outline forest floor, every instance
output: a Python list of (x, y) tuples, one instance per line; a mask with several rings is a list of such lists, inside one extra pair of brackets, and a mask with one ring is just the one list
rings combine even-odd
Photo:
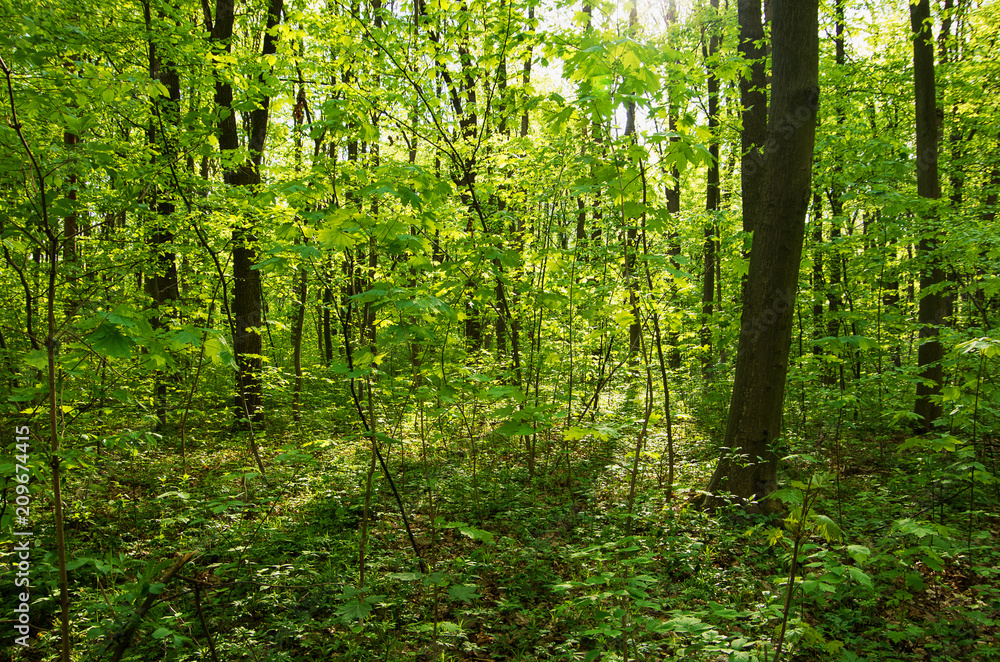
[[(123, 444), (69, 468), (67, 521), (74, 644), (79, 659), (101, 659), (122, 640), (143, 601), (150, 603), (123, 660), (774, 660), (779, 639), (784, 660), (1000, 660), (1000, 535), (995, 484), (964, 481), (962, 447), (946, 447), (915, 464), (912, 454), (893, 452), (903, 438), (844, 442), (839, 466), (800, 453), (784, 462), (786, 518), (747, 516), (736, 510), (706, 515), (690, 505), (713, 462), (679, 441), (674, 494), (668, 498), (662, 435), (656, 430), (638, 464), (635, 497), (628, 515), (634, 439), (625, 425), (568, 442), (561, 436), (539, 440), (535, 477), (528, 477), (522, 448), (495, 434), (457, 441), (439, 437), (382, 445), (422, 561), (417, 559), (397, 503), (366, 438), (348, 434), (329, 438), (308, 431), (260, 438), (267, 479), (255, 468), (245, 434), (207, 443), (189, 440), (183, 461), (178, 442), (167, 435), (141, 451)], [(9, 649), (15, 660), (52, 659), (57, 636), (54, 556), (50, 552), (35, 570), (48, 574), (30, 649)], [(192, 550), (196, 554), (168, 581), (158, 582), (175, 558)], [(787, 596), (792, 550), (798, 546), (792, 599)], [(939, 463), (932, 483), (918, 480), (929, 462)], [(802, 519), (802, 498), (814, 505)], [(365, 492), (372, 476), (367, 519)]]

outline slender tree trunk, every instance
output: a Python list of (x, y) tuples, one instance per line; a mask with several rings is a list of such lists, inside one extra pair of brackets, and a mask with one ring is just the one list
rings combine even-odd
[[(152, 191), (153, 205), (157, 213), (156, 222), (150, 239), (154, 260), (146, 275), (145, 291), (151, 297), (156, 315), (150, 320), (153, 329), (162, 329), (169, 325), (168, 303), (179, 299), (179, 288), (175, 254), (172, 248), (174, 236), (170, 228), (171, 218), (175, 211), (175, 206), (168, 196), (167, 192), (154, 187)], [(164, 62), (159, 54), (159, 46), (151, 39), (156, 32), (150, 5), (147, 1), (143, 6), (147, 32), (150, 38), (148, 45), (148, 62), (150, 78), (161, 81), (168, 91), (166, 100), (151, 99), (152, 115), (147, 137), (154, 155), (160, 152), (167, 160), (175, 158), (176, 152), (174, 139), (168, 132), (177, 130), (181, 98), (179, 74), (175, 65), (168, 61)], [(154, 399), (158, 427), (162, 428), (167, 423), (167, 386), (163, 371), (157, 371), (154, 378)]]
[[(844, 206), (842, 199), (843, 186), (841, 181), (842, 169), (839, 163), (834, 163), (832, 170), (832, 181), (827, 193), (831, 216), (830, 241), (832, 252), (829, 257), (829, 281), (827, 289), (828, 308), (827, 333), (830, 337), (837, 338), (841, 336), (841, 311), (843, 307), (842, 298), (845, 264), (840, 247), (842, 236), (842, 227), (845, 221)], [(844, 0), (835, 0), (835, 63), (840, 68), (845, 66), (846, 60), (844, 30), (845, 31)], [(834, 102), (837, 126), (842, 127), (844, 120), (843, 100), (838, 99)], [(838, 377), (831, 370), (824, 376), (824, 382), (828, 385), (833, 385)], [(843, 348), (843, 353), (849, 353), (851, 348)], [(841, 368), (841, 389), (844, 387)]]
[[(780, 449), (775, 446), (780, 435), (795, 300), (805, 228), (804, 221), (809, 202), (818, 97), (818, 0), (772, 0), (773, 78), (767, 140), (762, 149), (765, 161), (761, 223), (755, 228), (744, 300), (734, 386), (722, 455), (707, 488), (711, 494), (729, 493), (749, 509), (766, 511), (778, 508), (778, 503), (761, 500), (777, 488), (777, 465)], [(705, 505), (714, 505), (718, 500), (709, 497)]]
[[(639, 285), (636, 270), (636, 262), (638, 251), (638, 237), (635, 219), (627, 220), (628, 226), (625, 243), (625, 279), (629, 294), (629, 303), (632, 313), (632, 321), (629, 328), (629, 350), (632, 358), (638, 358), (642, 349), (642, 338), (641, 315), (639, 307), (638, 290)], [(627, 144), (632, 145), (635, 139), (636, 121), (636, 103), (634, 99), (630, 99), (626, 106), (626, 127), (624, 135)], [(633, 2), (629, 17), (629, 33), (631, 38), (635, 39), (638, 22), (638, 14), (637, 5)], [(640, 162), (639, 169), (643, 167)]]
[[(522, 73), (522, 85), (526, 90), (530, 83), (532, 60), (532, 49), (530, 46), (524, 59)], [(520, 135), (521, 139), (527, 137), (529, 129), (529, 112), (527, 108), (527, 103), (521, 117)], [(533, 24), (535, 16), (535, 7), (533, 2), (528, 9), (528, 21), (530, 25), (530, 32), (534, 34), (534, 28)]]
[[(927, 218), (918, 245), (918, 251), (925, 265), (920, 276), (920, 295), (918, 317), (921, 328), (919, 333), (918, 364), (921, 381), (917, 386), (914, 413), (919, 417), (918, 426), (925, 430), (931, 428), (944, 411), (939, 398), (943, 381), (943, 346), (938, 339), (939, 333), (938, 326), (946, 323), (949, 309), (947, 294), (935, 288), (946, 281), (946, 274), (937, 254), (938, 242), (937, 223)], [(938, 160), (938, 126), (935, 82), (934, 59), (929, 0), (921, 0), (910, 7), (913, 42), (916, 136), (916, 171), (918, 196), (930, 200), (937, 200), (940, 196), (937, 164)]]
[(823, 295), (825, 288), (823, 241), (822, 196), (818, 191), (813, 194), (813, 209), (812, 216), (813, 232), (812, 236), (813, 250), (813, 270), (812, 277), (813, 303), (812, 307), (814, 340), (813, 345), (813, 354), (819, 356), (824, 352), (820, 340), (825, 337)]
[[(711, 0), (711, 18), (708, 26), (702, 26), (702, 47), (708, 75), (707, 80), (708, 110), (708, 127), (712, 135), (709, 147), (710, 159), (706, 180), (706, 208), (708, 223), (704, 229), (703, 262), (701, 348), (702, 374), (706, 378), (710, 376), (713, 361), (712, 342), (712, 331), (713, 305), (715, 293), (716, 257), (718, 248), (717, 233), (717, 217), (720, 207), (720, 181), (718, 127), (719, 101), (719, 81), (715, 73), (715, 66), (713, 59), (716, 55), (721, 41), (718, 22), (718, 0)], [(706, 29), (710, 32), (707, 43), (705, 39)]]
[(765, 142), (767, 125), (767, 100), (765, 89), (767, 84), (765, 68), (764, 33), (762, 21), (761, 0), (738, 0), (738, 20), (740, 28), (739, 51), (742, 57), (750, 63), (750, 77), (740, 77), (741, 115), (742, 122), (741, 141), (741, 185), (743, 205), (743, 230), (748, 233), (757, 227), (761, 206), (752, 202), (760, 200), (764, 170), (761, 149)]
[[(260, 271), (252, 268), (257, 261), (256, 239), (254, 218), (243, 217), (237, 223), (232, 230), (234, 287), (232, 308), (234, 317), (233, 344), (237, 367), (235, 408), (238, 424), (252, 429), (263, 421), (262, 382), (262, 338), (258, 330), (262, 323), (263, 293)], [(258, 106), (249, 115), (250, 133), (247, 145), (249, 159), (226, 170), (223, 175), (226, 184), (233, 187), (244, 187), (252, 195), (261, 182), (259, 169), (267, 133), (270, 97), (262, 94), (258, 99)], [(219, 146), (223, 153), (237, 151), (240, 146), (231, 82), (221, 78), (216, 82), (215, 101), (225, 116), (219, 125)], [(220, 49), (230, 53), (234, 22), (234, 0), (217, 0), (211, 41)], [(275, 27), (279, 24), (284, 0), (270, 0), (263, 40), (262, 56), (276, 53)], [(264, 85), (262, 73), (257, 84)]]

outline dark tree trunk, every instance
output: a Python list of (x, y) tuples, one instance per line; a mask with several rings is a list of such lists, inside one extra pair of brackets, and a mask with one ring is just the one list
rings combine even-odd
[[(796, 290), (805, 228), (804, 221), (809, 202), (818, 97), (818, 0), (772, 0), (773, 80), (767, 139), (762, 149), (765, 158), (761, 223), (756, 227), (745, 290), (733, 393), (724, 443), (724, 451), (707, 488), (711, 494), (729, 493), (749, 509), (768, 511), (778, 506), (761, 500), (777, 488), (777, 464), (780, 450), (775, 446), (780, 434)], [(717, 499), (707, 499), (706, 505), (714, 505)]]
[[(151, 321), (152, 328), (159, 329), (168, 327), (169, 313), (166, 308), (168, 303), (179, 299), (179, 288), (175, 254), (172, 248), (174, 236), (170, 228), (170, 220), (175, 211), (175, 206), (165, 192), (154, 187), (152, 193), (157, 216), (150, 240), (154, 256), (154, 263), (146, 276), (145, 291), (152, 299), (156, 314)], [(153, 153), (163, 153), (167, 159), (175, 158), (176, 151), (172, 136), (165, 132), (177, 129), (181, 97), (179, 72), (174, 64), (160, 58), (158, 45), (151, 40), (148, 44), (149, 74), (152, 79), (159, 80), (168, 90), (167, 100), (160, 102), (152, 98), (153, 114), (148, 132), (148, 140)], [(162, 371), (157, 371), (154, 381), (154, 399), (158, 426), (162, 428), (167, 423), (167, 384)], [(147, 2), (144, 6), (144, 15), (148, 34), (152, 37), (155, 32), (150, 7)]]
[(297, 289), (296, 293), (297, 305), (291, 331), (291, 337), (293, 353), (293, 365), (295, 377), (293, 393), (293, 418), (298, 423), (301, 419), (300, 407), (303, 378), (301, 355), (308, 285), (307, 280), (308, 271), (304, 268), (299, 266)]
[[(234, 286), (233, 295), (233, 346), (237, 366), (235, 407), (237, 420), (252, 428), (262, 421), (262, 337), (258, 331), (262, 321), (263, 295), (260, 271), (252, 268), (257, 261), (255, 226), (252, 218), (244, 218), (232, 229)], [(258, 99), (260, 105), (250, 113), (250, 133), (247, 146), (251, 159), (235, 165), (223, 173), (224, 182), (231, 187), (244, 187), (252, 193), (261, 182), (259, 168), (267, 132), (270, 97), (265, 94)], [(219, 146), (223, 153), (237, 151), (240, 145), (231, 83), (221, 79), (216, 82), (215, 101), (224, 115), (219, 124)], [(231, 51), (234, 21), (234, 0), (217, 0), (211, 39), (216, 47), (227, 52)], [(276, 38), (274, 29), (279, 23), (284, 0), (270, 0), (263, 41), (262, 55), (267, 56), (276, 53)], [(264, 86), (263, 73), (257, 83)]]
[[(841, 182), (842, 170), (838, 162), (832, 167), (832, 181), (827, 193), (831, 216), (830, 240), (832, 251), (829, 262), (829, 282), (827, 290), (828, 307), (827, 332), (830, 337), (837, 338), (841, 335), (842, 328), (841, 323), (843, 303), (842, 295), (845, 278), (845, 264), (839, 245), (842, 235), (842, 225), (845, 221), (842, 197), (843, 187)], [(845, 27), (844, 8), (844, 0), (837, 0), (835, 4), (835, 62), (838, 67), (843, 67), (846, 63), (844, 31)], [(842, 126), (844, 119), (842, 101), (838, 99), (835, 103), (835, 109), (837, 125)], [(833, 385), (837, 382), (837, 374), (829, 370), (824, 377), (824, 384)], [(841, 381), (840, 386), (844, 389), (842, 363), (839, 372)]]
[(715, 67), (712, 61), (718, 50), (720, 42), (718, 19), (718, 0), (711, 0), (712, 11), (710, 24), (706, 28), (710, 31), (707, 44), (705, 40), (706, 25), (702, 27), (702, 47), (708, 75), (707, 82), (708, 106), (708, 127), (712, 135), (709, 151), (711, 157), (706, 178), (706, 210), (709, 221), (704, 229), (701, 347), (702, 375), (708, 377), (711, 373), (712, 357), (712, 319), (714, 307), (716, 268), (716, 257), (718, 246), (716, 226), (716, 219), (720, 206), (720, 183), (718, 125), (718, 110), (719, 81), (714, 71)]
[[(921, 380), (917, 387), (914, 412), (918, 417), (918, 427), (928, 430), (942, 414), (942, 406), (939, 398), (943, 381), (943, 346), (938, 339), (938, 325), (944, 324), (948, 315), (949, 302), (946, 293), (933, 289), (947, 279), (936, 252), (938, 244), (936, 222), (923, 223), (924, 229), (917, 248), (925, 264), (920, 279), (921, 297), (919, 303), (918, 317), (921, 328), (919, 333), (918, 364)], [(938, 121), (935, 88), (934, 45), (931, 27), (929, 0), (920, 0), (910, 6), (913, 41), (916, 141), (916, 171), (918, 195), (929, 200), (939, 199), (940, 193), (937, 164), (938, 158)]]
[[(638, 276), (636, 272), (636, 264), (638, 249), (637, 219), (622, 218), (627, 224), (625, 247), (625, 277), (629, 294), (629, 305), (631, 309), (633, 318), (629, 328), (629, 349), (632, 357), (639, 357), (642, 345), (642, 338), (641, 315), (639, 307), (638, 290)], [(636, 126), (636, 104), (635, 100), (628, 100), (626, 107), (626, 122), (625, 137), (627, 141), (634, 141)], [(629, 34), (634, 39), (638, 20), (638, 11), (634, 2), (629, 15)], [(643, 165), (639, 164), (640, 170)]]
[(328, 286), (323, 289), (322, 306), (321, 348), (325, 364), (328, 368), (332, 365), (334, 344), (333, 339), (334, 331), (335, 327), (332, 322), (332, 309), (335, 304), (332, 288)]
[[(527, 91), (530, 81), (531, 68), (532, 58), (532, 50), (529, 46), (528, 52), (524, 60), (522, 75), (522, 85)], [(520, 137), (524, 138), (527, 137), (529, 129), (529, 113), (526, 105), (521, 117)], [(530, 29), (533, 34), (534, 31), (533, 23), (535, 15), (535, 8), (534, 3), (529, 5), (528, 17), (528, 21), (531, 25)]]
[[(74, 169), (70, 174), (67, 180), (66, 200), (70, 203), (71, 210), (64, 219), (64, 226), (63, 261), (69, 263), (77, 261), (77, 246), (76, 242), (78, 231), (78, 217), (76, 213), (77, 190), (78, 178)], [(79, 141), (77, 134), (66, 131), (64, 135), (64, 144), (68, 154), (72, 154)]]
[(739, 51), (742, 57), (750, 62), (750, 76), (740, 78), (740, 90), (742, 110), (741, 155), (741, 185), (743, 206), (743, 230), (749, 232), (757, 226), (761, 207), (753, 202), (761, 198), (760, 188), (763, 176), (763, 156), (760, 150), (765, 141), (767, 125), (767, 110), (765, 56), (763, 42), (764, 34), (760, 0), (738, 0), (738, 19), (740, 28)]

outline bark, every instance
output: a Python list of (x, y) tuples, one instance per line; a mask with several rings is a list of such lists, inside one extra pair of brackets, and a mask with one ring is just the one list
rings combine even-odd
[[(625, 246), (625, 277), (629, 292), (629, 303), (633, 318), (629, 330), (629, 342), (630, 354), (634, 357), (638, 357), (642, 347), (641, 315), (639, 310), (638, 287), (638, 277), (636, 273), (636, 261), (638, 250), (638, 238), (635, 218), (628, 223)], [(627, 102), (625, 138), (628, 144), (632, 144), (635, 140), (636, 110), (636, 102), (632, 99)], [(629, 36), (635, 39), (638, 21), (638, 11), (634, 2), (629, 15)], [(643, 168), (640, 162), (639, 169)]]
[[(293, 419), (297, 422), (301, 422), (301, 395), (303, 384), (303, 377), (301, 355), (304, 325), (308, 291), (308, 273), (304, 265), (299, 265), (293, 277), (293, 285), (296, 289), (296, 307), (291, 330), (291, 341), (293, 353), (294, 384), (292, 405)], [(299, 88), (296, 97), (296, 104), (293, 110), (295, 170), (297, 175), (301, 174), (303, 155), (303, 127), (305, 115), (308, 110), (304, 84), (300, 70)], [(316, 149), (317, 153), (319, 149), (318, 143)], [(294, 281), (298, 278), (297, 285)]]
[[(936, 253), (938, 240), (935, 223), (927, 223), (918, 244), (918, 250), (926, 265), (920, 277), (921, 298), (919, 302), (918, 317), (921, 328), (919, 333), (918, 366), (921, 382), (917, 385), (914, 412), (918, 417), (918, 425), (922, 430), (930, 429), (943, 412), (940, 395), (943, 378), (942, 359), (945, 351), (939, 339), (938, 325), (944, 324), (948, 315), (948, 298), (939, 288), (946, 281), (946, 274)], [(931, 27), (929, 0), (921, 0), (916, 4), (910, 4), (911, 25), (913, 37), (916, 143), (916, 171), (918, 196), (933, 201), (941, 196), (937, 165), (938, 157), (938, 119), (935, 90), (934, 47)]]
[[(829, 282), (827, 290), (828, 308), (827, 333), (830, 337), (837, 338), (841, 335), (841, 311), (843, 307), (842, 294), (845, 277), (845, 264), (839, 249), (839, 243), (842, 236), (842, 224), (844, 220), (844, 206), (842, 200), (843, 186), (841, 182), (842, 169), (838, 163), (834, 163), (832, 170), (832, 181), (827, 193), (831, 216), (830, 241), (832, 250), (829, 266)], [(835, 62), (838, 67), (843, 67), (846, 63), (844, 29), (845, 31), (844, 0), (837, 0), (835, 7)], [(836, 105), (836, 119), (838, 127), (842, 126), (844, 121), (844, 109), (839, 101)], [(824, 375), (824, 384), (833, 385), (837, 380), (837, 375), (831, 370)], [(844, 387), (841, 368), (841, 389)]]
[[(262, 422), (262, 338), (257, 330), (262, 324), (263, 293), (260, 271), (252, 269), (257, 260), (255, 225), (252, 218), (243, 218), (232, 230), (234, 287), (232, 309), (234, 318), (233, 343), (237, 367), (235, 408), (238, 421), (252, 428)], [(231, 187), (245, 187), (251, 194), (261, 181), (259, 169), (267, 133), (270, 97), (265, 94), (258, 98), (259, 106), (251, 111), (249, 119), (250, 133), (247, 144), (250, 159), (234, 165), (223, 173), (224, 182)], [(239, 150), (240, 144), (233, 102), (232, 83), (221, 77), (216, 81), (215, 100), (220, 112), (218, 135), (220, 150), (224, 153)], [(230, 53), (234, 22), (234, 0), (217, 0), (211, 38), (217, 48)], [(263, 40), (262, 56), (276, 53), (276, 38), (274, 28), (278, 25), (283, 7), (283, 0), (270, 0)], [(263, 73), (257, 82), (264, 85)]]
[[(722, 455), (706, 491), (712, 494), (729, 493), (749, 510), (774, 511), (779, 504), (761, 500), (776, 489), (779, 451), (775, 444), (780, 434), (796, 292), (805, 229), (804, 222), (809, 202), (818, 97), (818, 0), (772, 0), (773, 80), (767, 139), (762, 149), (765, 161), (763, 185), (762, 213), (754, 237), (745, 292), (734, 385)], [(714, 506), (719, 498), (707, 498), (704, 505)]]
[[(70, 203), (72, 210), (64, 219), (64, 233), (63, 256), (64, 262), (71, 263), (77, 261), (77, 246), (76, 242), (78, 231), (78, 218), (76, 212), (77, 190), (78, 178), (74, 168), (67, 180), (67, 188), (65, 197)], [(79, 141), (79, 137), (68, 131), (64, 131), (64, 143), (67, 154), (72, 154)]]
[[(532, 55), (532, 49), (529, 45), (528, 51), (524, 60), (522, 74), (522, 84), (526, 95), (530, 82)], [(524, 138), (528, 135), (529, 127), (529, 113), (526, 105), (521, 117), (520, 137)], [(535, 8), (533, 3), (529, 7), (528, 15), (529, 29), (532, 34), (534, 34), (534, 28)]]
[[(154, 255), (154, 262), (146, 276), (145, 291), (151, 297), (156, 315), (150, 320), (154, 330), (168, 327), (170, 313), (166, 308), (170, 302), (179, 300), (179, 287), (175, 253), (172, 249), (174, 235), (170, 228), (170, 220), (175, 211), (175, 206), (165, 192), (154, 186), (152, 190), (152, 205), (156, 210), (156, 221), (149, 241)], [(158, 45), (151, 39), (148, 45), (148, 63), (150, 77), (161, 82), (167, 89), (169, 96), (162, 102), (155, 98), (151, 100), (153, 114), (147, 137), (154, 154), (152, 161), (156, 163), (156, 153), (160, 152), (169, 160), (175, 158), (176, 148), (169, 131), (177, 131), (181, 98), (179, 73), (175, 64), (160, 57)], [(165, 376), (162, 371), (157, 371), (154, 380), (154, 398), (158, 427), (166, 426), (167, 390)], [(151, 37), (155, 34), (149, 2), (144, 4), (144, 15), (147, 31)]]
[(712, 135), (709, 151), (711, 157), (706, 178), (706, 208), (708, 223), (704, 229), (701, 348), (702, 374), (707, 378), (711, 373), (712, 357), (712, 319), (714, 308), (717, 242), (716, 218), (721, 204), (720, 191), (719, 146), (718, 142), (719, 84), (711, 59), (716, 55), (721, 41), (716, 23), (718, 16), (718, 0), (711, 0), (712, 18), (708, 27), (711, 32), (706, 45), (704, 36), (705, 25), (702, 29), (702, 47), (708, 73), (707, 85), (708, 101), (708, 128)]
[(760, 188), (763, 176), (763, 156), (760, 150), (765, 140), (767, 124), (767, 108), (765, 64), (765, 54), (762, 42), (764, 35), (760, 0), (738, 0), (738, 20), (740, 28), (739, 51), (742, 58), (750, 62), (750, 77), (740, 79), (742, 129), (741, 136), (741, 185), (743, 205), (743, 229), (748, 233), (757, 227), (761, 207), (753, 202), (761, 200)]
[(334, 297), (332, 288), (328, 285), (323, 289), (322, 304), (321, 349), (323, 354), (325, 366), (329, 368), (332, 364), (333, 358), (333, 344), (334, 326), (332, 322), (332, 308), (334, 305)]

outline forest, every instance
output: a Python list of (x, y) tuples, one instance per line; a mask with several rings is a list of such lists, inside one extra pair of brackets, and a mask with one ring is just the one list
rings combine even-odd
[(988, 0), (287, 0), (0, 0), (0, 600), (0, 660), (668, 661), (1000, 660), (1000, 222), (1000, 3)]

